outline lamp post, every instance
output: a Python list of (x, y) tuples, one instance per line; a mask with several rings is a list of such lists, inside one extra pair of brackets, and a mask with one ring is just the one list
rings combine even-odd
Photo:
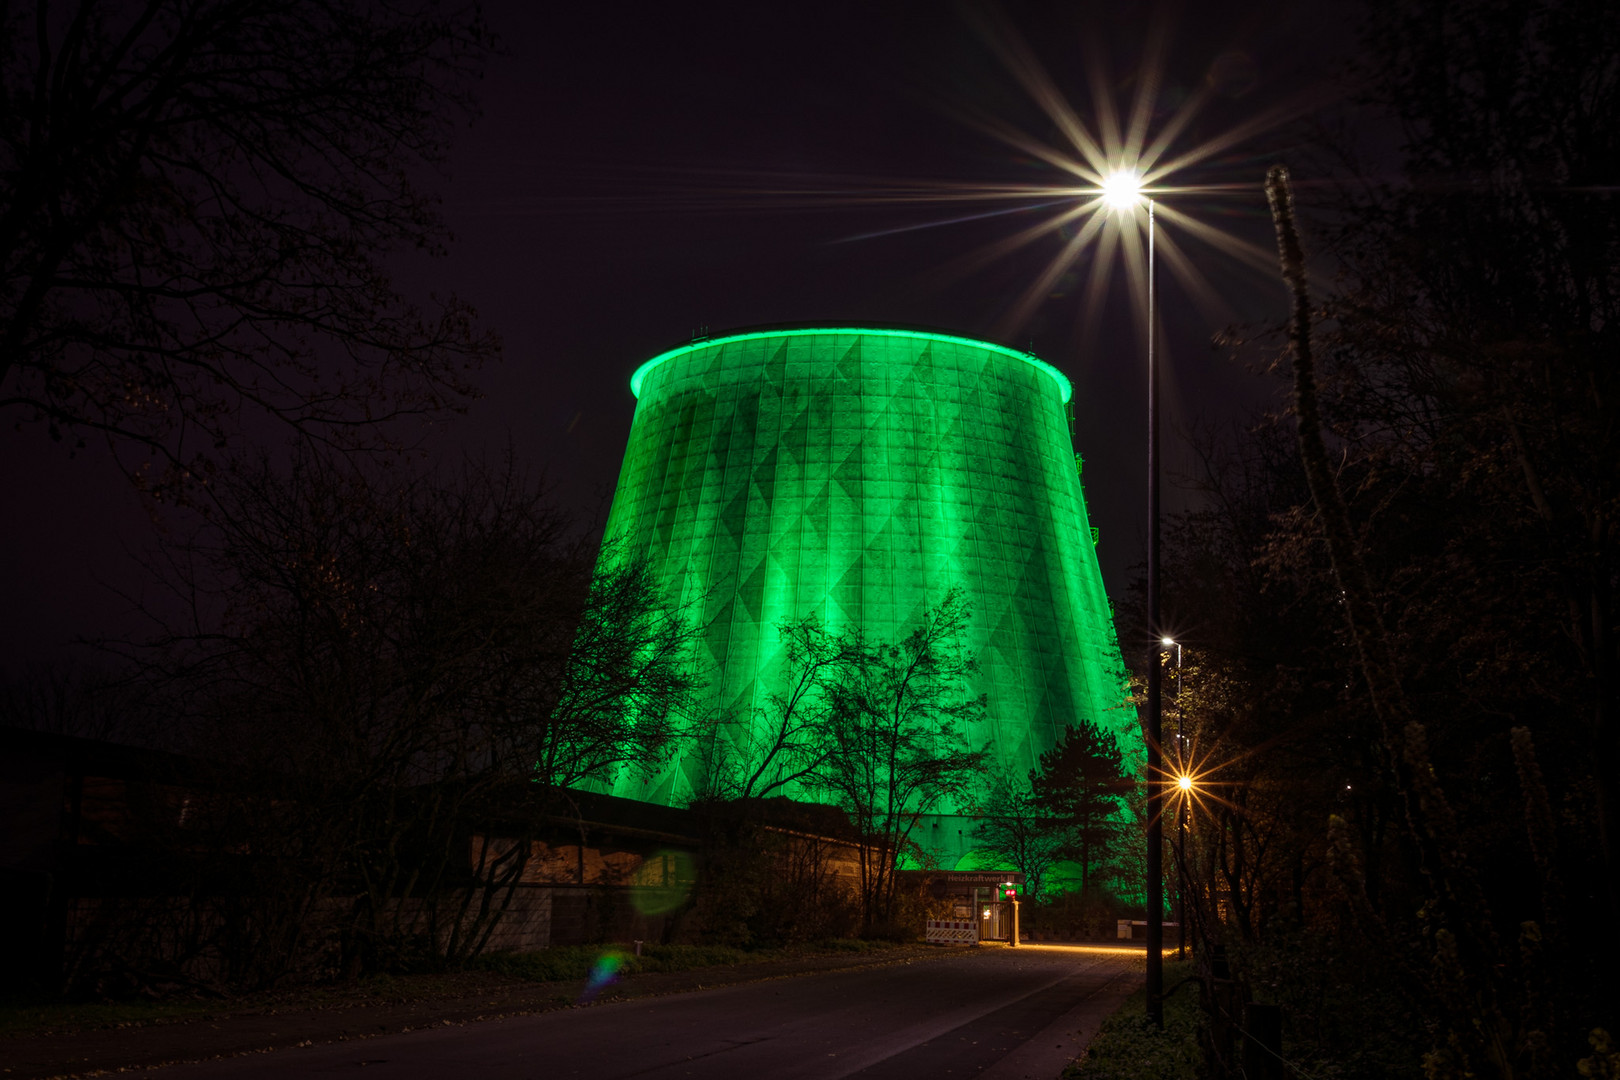
[(1147, 309), (1148, 425), (1148, 497), (1149, 507), (1147, 609), (1148, 630), (1154, 637), (1147, 674), (1147, 714), (1145, 722), (1146, 766), (1149, 787), (1146, 864), (1147, 917), (1146, 964), (1146, 1011), (1151, 1024), (1162, 1029), (1163, 882), (1162, 877), (1162, 683), (1159, 650), (1160, 625), (1159, 422), (1158, 379), (1155, 342), (1155, 217), (1153, 200), (1143, 195), (1141, 175), (1133, 170), (1120, 170), (1105, 178), (1102, 189), (1103, 198), (1121, 212), (1145, 200), (1147, 211)]
[(1181, 725), (1179, 699), (1181, 691), (1182, 647), (1180, 643), (1169, 637), (1163, 637), (1160, 644), (1166, 648), (1174, 648), (1176, 652), (1176, 671), (1177, 677), (1175, 694), (1177, 703), (1178, 719), (1178, 739), (1181, 735)]
[(1173, 900), (1178, 934), (1178, 959), (1184, 959), (1186, 954), (1187, 934), (1185, 914), (1185, 895), (1186, 881), (1183, 846), (1186, 815), (1186, 798), (1191, 789), (1191, 780), (1186, 771), (1186, 755), (1184, 739), (1184, 716), (1180, 700), (1182, 688), (1182, 646), (1167, 635), (1160, 640), (1164, 648), (1174, 648), (1176, 656), (1176, 685), (1175, 689), (1176, 723), (1175, 768), (1179, 790), (1174, 845), (1176, 853), (1176, 889)]
[(1176, 762), (1177, 782), (1180, 792), (1177, 802), (1177, 815), (1175, 840), (1177, 871), (1175, 902), (1178, 932), (1178, 960), (1186, 957), (1187, 935), (1185, 896), (1187, 879), (1186, 874), (1184, 845), (1186, 837), (1187, 799), (1194, 783), (1187, 771), (1187, 759), (1184, 730), (1184, 711), (1180, 700), (1182, 691), (1182, 645), (1171, 638), (1163, 637), (1160, 644), (1175, 648), (1176, 660)]
[(1188, 933), (1187, 929), (1185, 896), (1188, 885), (1185, 850), (1188, 828), (1188, 802), (1194, 790), (1196, 782), (1192, 777), (1183, 771), (1176, 779), (1179, 790), (1177, 829), (1175, 844), (1178, 874), (1177, 881), (1177, 897), (1179, 941), (1178, 959), (1185, 959)]

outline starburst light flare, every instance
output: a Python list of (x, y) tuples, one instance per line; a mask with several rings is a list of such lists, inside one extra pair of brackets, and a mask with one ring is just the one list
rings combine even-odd
[[(1196, 736), (1190, 736), (1185, 741), (1178, 739), (1164, 748), (1164, 762), (1159, 780), (1153, 785), (1163, 794), (1158, 814), (1174, 816), (1179, 807), (1184, 807), (1193, 819), (1210, 818), (1223, 808), (1242, 816), (1248, 813), (1247, 808), (1227, 798), (1222, 791), (1241, 786), (1243, 780), (1222, 778), (1224, 772), (1260, 752), (1264, 747), (1253, 747), (1232, 756), (1219, 756), (1207, 749), (1201, 750)], [(1224, 745), (1224, 739), (1216, 738), (1217, 745)]]
[[(1216, 97), (1215, 84), (1204, 80), (1166, 111), (1163, 72), (1169, 37), (1164, 21), (1154, 30), (1134, 73), (1130, 100), (1118, 100), (1109, 65), (1099, 52), (1081, 63), (1090, 84), (1089, 116), (1068, 99), (1012, 22), (987, 5), (964, 12), (979, 37), (1050, 124), (1052, 140), (1032, 134), (975, 99), (942, 100), (938, 104), (962, 123), (1015, 151), (1021, 168), (1037, 163), (1050, 173), (1043, 179), (974, 180), (789, 172), (709, 166), (655, 170), (656, 198), (621, 206), (612, 196), (592, 196), (588, 204), (612, 209), (725, 213), (939, 208), (944, 214), (908, 221), (893, 220), (828, 241), (843, 245), (998, 218), (1018, 222), (1006, 234), (918, 274), (917, 286), (942, 291), (1037, 243), (1060, 237), (1059, 248), (1011, 301), (989, 333), (1001, 341), (1016, 341), (1040, 304), (1066, 294), (1079, 297), (1076, 323), (1090, 334), (1117, 279), (1123, 278), (1139, 317), (1146, 315), (1146, 206), (1149, 202), (1162, 225), (1156, 240), (1158, 258), (1208, 323), (1230, 322), (1234, 313), (1197, 263), (1214, 252), (1273, 284), (1277, 265), (1258, 177), (1237, 178), (1220, 159), (1260, 134), (1312, 110), (1337, 95), (1328, 85), (1270, 104), (1217, 133), (1193, 139), (1189, 130)], [(1267, 239), (1254, 244), (1201, 217), (1201, 212), (1222, 199), (1244, 199), (1254, 210)], [(548, 193), (544, 205), (554, 211), (559, 203)]]
[(1137, 173), (1131, 170), (1118, 170), (1105, 177), (1101, 186), (1104, 201), (1118, 211), (1133, 207), (1143, 198), (1141, 178)]
[[(1132, 101), (1116, 102), (1104, 57), (1095, 54), (1084, 64), (1091, 84), (1091, 122), (1069, 101), (1019, 32), (992, 9), (976, 9), (969, 17), (982, 40), (1051, 123), (1061, 142), (1051, 144), (972, 104), (960, 103), (955, 111), (966, 124), (1059, 172), (1045, 190), (1061, 200), (1044, 219), (940, 269), (941, 283), (1013, 253), (1031, 242), (1057, 234), (1066, 241), (996, 324), (997, 336), (1015, 339), (1033, 314), (1086, 261), (1082, 325), (1094, 325), (1117, 273), (1114, 256), (1118, 252), (1133, 305), (1141, 317), (1147, 310), (1146, 235), (1149, 215), (1138, 211), (1145, 203), (1181, 229), (1183, 239), (1207, 246), (1266, 275), (1274, 274), (1275, 253), (1254, 243), (1162, 204), (1195, 195), (1201, 202), (1232, 194), (1258, 202), (1258, 183), (1200, 182), (1187, 171), (1314, 107), (1322, 99), (1303, 97), (1273, 106), (1191, 146), (1176, 146), (1213, 96), (1212, 84), (1201, 85), (1163, 120), (1156, 120), (1168, 36), (1164, 22), (1154, 29), (1137, 70)], [(1230, 319), (1231, 313), (1182, 246), (1161, 235), (1159, 254), (1180, 286), (1212, 323)], [(1032, 214), (1053, 204), (1030, 201)]]

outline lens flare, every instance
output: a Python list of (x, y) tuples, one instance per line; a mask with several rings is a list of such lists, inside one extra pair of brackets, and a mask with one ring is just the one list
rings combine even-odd
[(581, 1004), (588, 1003), (619, 979), (621, 971), (629, 961), (628, 955), (618, 950), (608, 950), (597, 958), (586, 981), (586, 985), (577, 1002)]
[(1226, 740), (1219, 732), (1207, 733), (1213, 740), (1213, 747), (1200, 748), (1198, 734), (1171, 735), (1163, 745), (1164, 765), (1156, 786), (1161, 793), (1156, 812), (1178, 818), (1184, 823), (1205, 819), (1224, 810), (1240, 815), (1247, 814), (1246, 808), (1226, 798), (1222, 791), (1242, 786), (1242, 780), (1233, 779), (1228, 771), (1256, 753), (1262, 748), (1252, 748), (1233, 754), (1225, 754)]
[(674, 911), (688, 900), (696, 875), (695, 865), (690, 853), (676, 849), (664, 849), (647, 858), (636, 871), (632, 881), (631, 899), (637, 911), (644, 915), (663, 915)]

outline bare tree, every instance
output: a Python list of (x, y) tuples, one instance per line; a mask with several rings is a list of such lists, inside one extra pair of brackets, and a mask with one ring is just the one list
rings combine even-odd
[(892, 913), (899, 859), (911, 849), (911, 835), (919, 819), (949, 799), (965, 796), (979, 780), (987, 752), (969, 749), (963, 729), (984, 718), (985, 696), (971, 694), (969, 680), (978, 668), (964, 641), (969, 618), (968, 604), (960, 589), (952, 589), (936, 607), (926, 608), (916, 629), (900, 643), (870, 641), (859, 629), (845, 635), (838, 668), (830, 685), (829, 730), (834, 744), (820, 771), (820, 782), (846, 812), (866, 843), (861, 850), (863, 924), (868, 930), (882, 924)]
[[(472, 466), (449, 480), (358, 467), (339, 458), (303, 454), (289, 473), (264, 464), (215, 486), (214, 512), (198, 537), (168, 567), (194, 618), (137, 653), (154, 679), (172, 687), (196, 734), (196, 752), (248, 777), (240, 796), (260, 878), (243, 896), (282, 897), (277, 917), (294, 927), (321, 897), (356, 896), (346, 932), (352, 971), (387, 964), (404, 948), (452, 962), (482, 949), (523, 874), (533, 836), (569, 786), (627, 767), (655, 770), (682, 729), (682, 712), (694, 688), (687, 660), (689, 625), (662, 604), (644, 563), (615, 559), (599, 572), (594, 550), (516, 469)], [(281, 947), (297, 947), (288, 929)]]
[(778, 624), (777, 631), (784, 644), (781, 673), (765, 706), (754, 710), (752, 724), (737, 723), (734, 714), (717, 719), (702, 749), (710, 797), (726, 800), (777, 797), (796, 784), (811, 784), (835, 746), (829, 732), (829, 703), (827, 684), (840, 663), (843, 645), (838, 636), (828, 633), (813, 615), (802, 619)]
[(474, 330), (470, 309), (451, 298), (419, 311), (392, 286), (384, 261), (399, 250), (441, 251), (446, 235), (431, 199), (416, 182), (443, 160), (453, 122), (472, 111), (468, 90), (490, 41), (475, 8), (430, 0), (398, 5), (375, 0), (79, 0), (72, 4), (0, 5), (0, 406), (22, 423), (43, 422), (55, 439), (98, 432), (136, 455), (122, 459), (137, 479), (172, 495), (236, 438), (244, 413), (271, 417), (310, 437), (347, 444), (374, 433), (380, 421), (453, 409), (472, 392), (465, 374), (496, 347)]
[(1055, 820), (1040, 803), (1031, 787), (1005, 775), (998, 775), (991, 787), (984, 804), (975, 810), (979, 822), (974, 835), (983, 849), (1024, 874), (1029, 898), (1040, 899), (1046, 874), (1063, 854), (1067, 837), (1063, 823)]
[(126, 742), (149, 742), (152, 733), (149, 712), (134, 686), (119, 674), (94, 667), (62, 662), (28, 665), (0, 685), (0, 726), (52, 733), (87, 739)]

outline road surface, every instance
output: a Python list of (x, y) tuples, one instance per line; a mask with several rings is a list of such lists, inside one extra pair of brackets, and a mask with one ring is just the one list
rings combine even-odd
[(965, 950), (942, 958), (754, 983), (226, 1059), (154, 1070), (163, 1080), (208, 1077), (251, 1078), (362, 1075), (368, 1080), (424, 1080), (442, 1077), (518, 1080), (564, 1078), (663, 1080), (678, 1078), (854, 1078), (981, 1077), (985, 1080), (1053, 1079), (1087, 1042), (1099, 1024), (1142, 979), (1142, 955), (1060, 946)]

